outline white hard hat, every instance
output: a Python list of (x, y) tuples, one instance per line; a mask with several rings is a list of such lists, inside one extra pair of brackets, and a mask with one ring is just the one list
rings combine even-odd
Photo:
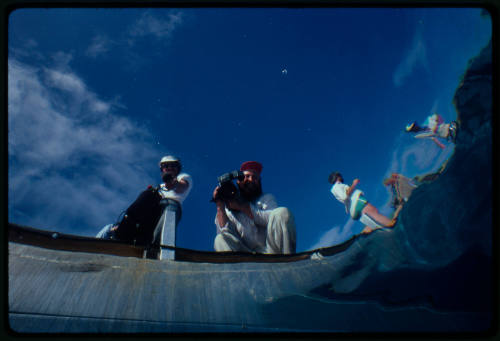
[(180, 162), (180, 161), (177, 157), (170, 155), (166, 155), (168, 156), (163, 156), (161, 160), (160, 161), (160, 165), (161, 163), (170, 162)]
[(179, 166), (180, 169), (181, 167), (181, 163), (180, 159), (172, 155), (167, 155), (162, 157), (159, 163), (159, 165), (160, 167), (162, 163), (173, 162), (177, 162)]

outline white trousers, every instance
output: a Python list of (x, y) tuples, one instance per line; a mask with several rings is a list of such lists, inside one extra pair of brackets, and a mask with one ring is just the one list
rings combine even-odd
[[(291, 254), (296, 252), (296, 229), (293, 215), (287, 207), (279, 207), (272, 210), (270, 214), (267, 226), (266, 245), (263, 245), (259, 253), (278, 254)], [(244, 242), (240, 237), (229, 232), (224, 232), (217, 235), (214, 242), (214, 247), (216, 251), (236, 251), (251, 252), (257, 250), (252, 250), (246, 246)]]

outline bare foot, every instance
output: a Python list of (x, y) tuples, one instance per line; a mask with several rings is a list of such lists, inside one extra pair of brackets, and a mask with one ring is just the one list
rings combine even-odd
[(368, 234), (374, 231), (373, 230), (373, 229), (367, 226), (365, 226), (363, 230), (362, 229), (361, 234)]

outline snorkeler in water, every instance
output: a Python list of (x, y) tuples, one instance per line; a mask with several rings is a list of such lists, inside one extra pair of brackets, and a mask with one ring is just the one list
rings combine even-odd
[(457, 130), (458, 126), (456, 120), (449, 123), (445, 123), (441, 115), (434, 113), (427, 118), (423, 126), (419, 126), (416, 121), (406, 126), (406, 132), (416, 133), (415, 138), (429, 138), (435, 143), (442, 149), (446, 147), (436, 138), (441, 138), (446, 140), (450, 140), (455, 143)]
[(331, 191), (337, 200), (344, 204), (346, 208), (346, 212), (350, 215), (353, 220), (358, 220), (366, 226), (362, 232), (363, 233), (369, 233), (376, 229), (384, 227), (393, 227), (401, 210), (403, 205), (402, 203), (398, 205), (392, 219), (385, 216), (380, 213), (377, 208), (370, 204), (364, 196), (364, 193), (356, 187), (360, 181), (357, 179), (354, 180), (351, 186), (346, 185), (342, 176), (339, 172), (332, 172), (328, 179), (329, 183), (333, 185)]

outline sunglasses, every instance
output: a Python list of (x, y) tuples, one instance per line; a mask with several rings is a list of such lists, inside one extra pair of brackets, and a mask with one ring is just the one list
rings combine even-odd
[(160, 165), (160, 169), (166, 169), (170, 167), (173, 168), (179, 168), (179, 167), (178, 163), (172, 162), (168, 162), (170, 163), (164, 163)]

